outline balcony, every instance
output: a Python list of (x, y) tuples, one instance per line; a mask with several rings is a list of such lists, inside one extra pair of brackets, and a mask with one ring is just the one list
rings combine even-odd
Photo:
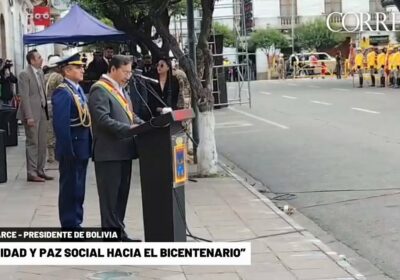
[[(292, 26), (292, 17), (290, 16), (286, 16), (282, 17), (279, 17), (280, 21), (281, 28), (288, 28)], [(294, 18), (295, 22), (294, 23), (295, 25), (299, 25), (300, 23), (300, 16), (295, 16)]]

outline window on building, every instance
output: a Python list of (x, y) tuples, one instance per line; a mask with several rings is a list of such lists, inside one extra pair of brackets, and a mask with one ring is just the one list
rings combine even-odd
[(280, 13), (281, 17), (288, 17), (292, 15), (292, 1), (294, 1), (294, 15), (297, 15), (297, 0), (280, 0)]
[(369, 8), (370, 12), (384, 12), (385, 10), (382, 6), (382, 1), (380, 0), (369, 0)]
[(334, 12), (342, 12), (342, 0), (325, 0), (325, 14), (330, 14)]

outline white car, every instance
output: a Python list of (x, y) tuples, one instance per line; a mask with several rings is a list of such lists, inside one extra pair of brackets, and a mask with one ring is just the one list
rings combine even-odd
[(321, 52), (316, 52), (312, 53), (300, 53), (292, 54), (289, 58), (289, 60), (292, 64), (295, 60), (301, 72), (296, 75), (305, 75), (309, 73), (310, 73), (310, 57), (313, 53), (318, 59), (318, 67), (315, 68), (314, 71), (315, 74), (320, 74), (321, 70), (321, 63), (324, 62), (327, 67), (329, 73), (334, 73), (335, 71), (336, 63), (336, 59), (328, 54), (329, 53)]

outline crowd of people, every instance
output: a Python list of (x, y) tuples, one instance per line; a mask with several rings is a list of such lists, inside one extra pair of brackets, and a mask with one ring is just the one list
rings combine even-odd
[[(55, 179), (46, 173), (46, 157), (48, 165), (57, 164), (59, 172), (59, 193), (58, 202), (61, 228), (72, 229), (79, 229), (83, 221), (83, 207), (86, 185), (86, 175), (89, 158), (93, 158), (100, 206), (101, 224), (103, 228), (116, 228), (121, 230), (121, 241), (140, 241), (129, 237), (125, 230), (124, 218), (130, 187), (132, 168), (132, 160), (138, 158), (135, 142), (135, 128), (154, 117), (176, 109), (190, 108), (190, 87), (185, 73), (168, 58), (162, 57), (153, 65), (152, 57), (148, 55), (141, 59), (124, 55), (114, 55), (113, 48), (107, 47), (100, 56), (98, 52), (86, 68), (86, 58), (77, 54), (63, 59), (58, 56), (49, 56), (47, 65), (43, 68), (43, 59), (40, 53), (34, 49), (29, 51), (26, 56), (28, 66), (11, 82), (18, 83), (18, 94), (20, 101), (17, 116), (22, 122), (26, 137), (26, 157), (27, 181), (39, 183)], [(86, 93), (81, 85), (87, 77), (93, 82)], [(11, 76), (8, 70), (7, 77)]]
[(379, 80), (379, 87), (391, 87), (396, 88), (400, 87), (400, 50), (398, 46), (395, 46), (379, 48), (371, 46), (364, 49), (362, 48), (356, 48), (353, 44), (349, 56), (349, 62), (352, 67), (353, 73), (357, 73), (359, 82), (358, 85), (360, 88), (364, 86), (364, 75), (366, 74), (370, 76), (371, 82), (369, 86), (373, 87), (378, 86), (376, 80), (377, 76)]
[(12, 102), (15, 95), (15, 86), (17, 83), (17, 78), (12, 71), (13, 64), (12, 60), (8, 59), (4, 59), (6, 60), (0, 58), (0, 105), (4, 104), (7, 105), (11, 105)]

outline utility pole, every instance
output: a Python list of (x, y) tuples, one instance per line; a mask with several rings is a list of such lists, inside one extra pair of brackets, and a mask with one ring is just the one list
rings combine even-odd
[[(196, 62), (195, 32), (194, 23), (194, 9), (193, 0), (187, 0), (187, 22), (188, 42), (189, 56), (192, 60), (194, 64), (195, 69), (197, 69)], [(197, 119), (198, 111), (197, 101), (195, 98), (191, 98), (191, 104), (193, 109), (195, 113), (195, 117), (192, 121), (192, 130), (194, 143), (193, 144), (193, 149), (194, 163), (197, 163), (197, 149), (199, 141), (198, 124), (198, 117)]]
[(291, 0), (291, 29), (292, 45), (292, 53), (293, 55), (295, 51), (294, 40), (295, 42), (294, 37), (295, 21), (295, 1), (297, 0)]

